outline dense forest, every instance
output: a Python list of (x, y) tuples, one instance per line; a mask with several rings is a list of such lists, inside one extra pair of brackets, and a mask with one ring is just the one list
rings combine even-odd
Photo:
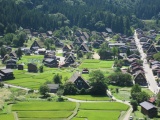
[(40, 28), (44, 30), (53, 30), (57, 29), (61, 27), (68, 26), (70, 27), (77, 26), (81, 28), (86, 28), (90, 30), (104, 31), (106, 27), (112, 28), (113, 32), (122, 33), (127, 35), (131, 35), (131, 27), (143, 27), (142, 22), (137, 18), (144, 19), (149, 19), (153, 18), (158, 19), (159, 17), (160, 6), (159, 5), (160, 1), (158, 0), (101, 0), (0, 0), (0, 34), (9, 33), (15, 32), (16, 29), (20, 27), (27, 28), (31, 28), (34, 30), (39, 30)]

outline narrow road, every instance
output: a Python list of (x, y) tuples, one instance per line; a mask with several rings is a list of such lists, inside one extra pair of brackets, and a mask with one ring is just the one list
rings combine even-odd
[(80, 103), (76, 102), (76, 108), (74, 110), (72, 115), (67, 118), (67, 120), (70, 120), (77, 115), (79, 107), (80, 107)]
[(149, 87), (149, 88), (153, 93), (157, 94), (159, 91), (158, 85), (157, 84), (155, 80), (155, 78), (152, 72), (152, 70), (147, 63), (146, 55), (143, 50), (142, 45), (140, 43), (139, 39), (138, 39), (136, 31), (135, 32), (134, 36), (136, 44), (136, 45), (139, 51), (141, 56), (141, 60), (143, 61), (143, 66), (145, 74)]
[(31, 90), (29, 88), (25, 88), (20, 86), (10, 85), (12, 84), (6, 84), (5, 82), (4, 86), (8, 88), (9, 87), (16, 88), (28, 91), (29, 90)]

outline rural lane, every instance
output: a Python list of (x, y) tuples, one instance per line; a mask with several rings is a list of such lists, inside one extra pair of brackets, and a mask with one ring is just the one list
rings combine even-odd
[(143, 61), (143, 67), (145, 74), (148, 84), (150, 90), (155, 94), (157, 94), (159, 92), (159, 88), (155, 80), (155, 78), (152, 72), (152, 70), (149, 66), (149, 64), (147, 64), (146, 54), (144, 52), (141, 43), (140, 45), (140, 40), (138, 39), (136, 31), (135, 32), (134, 36), (136, 44), (136, 45), (139, 51), (141, 56), (141, 60)]

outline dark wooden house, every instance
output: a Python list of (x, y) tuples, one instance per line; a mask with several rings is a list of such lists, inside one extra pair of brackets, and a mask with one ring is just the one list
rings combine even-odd
[(59, 84), (47, 84), (48, 88), (49, 86), (50, 92), (51, 93), (57, 93), (57, 92), (59, 88)]
[(34, 41), (30, 48), (30, 50), (35, 51), (39, 49), (40, 48), (41, 48), (37, 41)]
[(11, 69), (4, 69), (0, 70), (0, 75), (2, 80), (7, 80), (14, 79), (15, 78), (13, 72), (13, 70)]
[(73, 49), (72, 45), (66, 45), (63, 47), (63, 51), (69, 52)]
[(28, 63), (28, 72), (36, 72), (34, 73), (38, 72), (38, 69), (36, 64), (34, 63)]
[(141, 112), (145, 115), (146, 115), (151, 118), (156, 117), (158, 115), (158, 111), (156, 106), (153, 105), (153, 104), (146, 101), (145, 101), (141, 103), (140, 104), (141, 108)]
[(134, 78), (135, 85), (136, 84), (143, 85), (141, 86), (147, 85), (147, 81), (145, 76), (143, 72), (140, 72), (136, 73), (136, 76)]
[(69, 66), (71, 64), (75, 63), (75, 60), (73, 55), (71, 54), (68, 56), (67, 57), (65, 60), (65, 66)]
[(136, 54), (132, 54), (127, 57), (129, 58), (135, 58), (140, 59), (140, 56)]
[(23, 70), (24, 69), (24, 65), (23, 64), (19, 64), (18, 66), (18, 70)]
[(11, 57), (9, 58), (16, 59), (17, 59), (17, 53), (16, 55), (15, 51), (11, 52), (10, 52), (9, 56)]
[(47, 58), (43, 60), (44, 65), (48, 67), (58, 67), (59, 63), (59, 62), (56, 57), (54, 58)]
[(75, 72), (71, 78), (70, 77), (69, 82), (71, 82), (75, 84), (75, 85), (79, 90), (83, 88), (86, 89), (88, 89), (90, 87), (86, 80), (82, 78), (82, 76), (77, 72)]
[(147, 54), (154, 54), (158, 52), (158, 51), (154, 45), (152, 45), (154, 44), (150, 45), (149, 49), (147, 50)]
[(86, 44), (84, 43), (82, 43), (78, 50), (79, 52), (80, 50), (83, 51), (85, 53), (91, 52), (90, 51)]
[(17, 61), (14, 59), (10, 59), (6, 61), (6, 68), (9, 69), (16, 69), (17, 67)]

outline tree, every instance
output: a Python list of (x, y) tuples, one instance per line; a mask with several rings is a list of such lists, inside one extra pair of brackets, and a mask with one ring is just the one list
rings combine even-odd
[(136, 112), (138, 105), (138, 104), (136, 100), (131, 100), (131, 104), (134, 112), (135, 110)]
[(90, 76), (91, 86), (92, 86), (90, 91), (92, 95), (106, 95), (106, 88), (107, 90), (106, 80), (104, 75), (102, 71), (98, 70), (94, 70), (96, 71), (92, 71), (89, 76)]
[(61, 84), (62, 82), (61, 83), (62, 77), (62, 76), (58, 74), (55, 74), (53, 78), (54, 83), (57, 84)]
[(42, 64), (39, 68), (39, 72), (42, 73), (43, 73), (43, 66)]
[(83, 53), (84, 55), (83, 51), (79, 50), (81, 51), (77, 51), (77, 58), (83, 58)]
[(64, 95), (76, 95), (78, 93), (78, 89), (76, 88), (74, 83), (70, 82), (66, 82), (68, 83), (65, 83), (64, 88)]
[(4, 58), (4, 56), (5, 56), (7, 52), (5, 48), (3, 47), (1, 47), (0, 52), (2, 58)]
[(132, 86), (131, 92), (131, 96), (133, 93), (141, 92), (141, 88), (138, 84), (134, 84), (136, 85)]
[(160, 107), (160, 91), (157, 95), (156, 105), (159, 107)]
[(102, 71), (98, 70), (95, 70), (93, 71), (89, 74), (90, 78), (89, 80), (92, 82), (96, 82), (94, 83), (99, 82), (105, 82), (105, 77)]
[(4, 85), (1, 81), (0, 83), (0, 87), (1, 89)]
[(131, 92), (131, 96), (133, 100), (135, 100), (139, 103), (144, 102), (142, 101), (147, 101), (149, 97), (148, 93), (147, 93), (143, 91), (141, 91), (141, 87), (137, 84), (136, 84), (132, 87)]
[(153, 57), (155, 60), (160, 61), (160, 52), (159, 52), (155, 54), (154, 53)]
[(39, 89), (40, 94), (44, 96), (48, 95), (46, 94), (49, 93), (50, 90), (49, 87), (45, 84), (43, 85), (41, 85)]
[(110, 83), (113, 84), (120, 86), (132, 86), (133, 82), (132, 84), (132, 76), (130, 74), (126, 73), (116, 72), (117, 73), (113, 73), (109, 76), (108, 77)]
[(117, 47), (114, 47), (113, 46), (112, 51), (114, 58), (115, 60), (115, 58), (118, 54), (118, 48)]
[(21, 48), (18, 48), (17, 53), (17, 55), (19, 59), (20, 60), (22, 56), (22, 52)]

